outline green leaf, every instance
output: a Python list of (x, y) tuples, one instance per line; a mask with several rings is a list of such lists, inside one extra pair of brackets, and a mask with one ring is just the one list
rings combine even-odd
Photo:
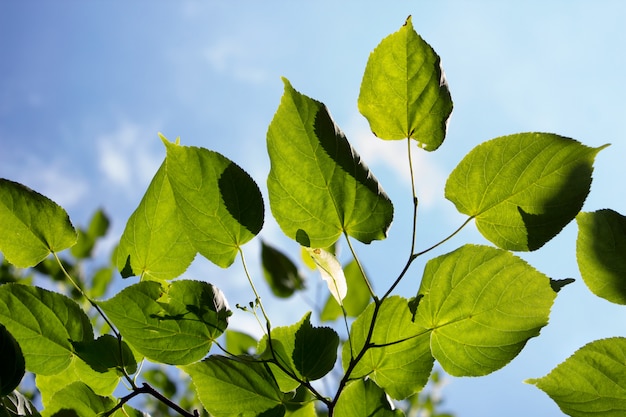
[(264, 364), (255, 361), (252, 357), (244, 356), (234, 358), (212, 355), (201, 362), (181, 367), (186, 372), (190, 375), (199, 397), (207, 411), (215, 417), (246, 416), (257, 416), (276, 407), (283, 408), (282, 401), (283, 396), (272, 376)]
[(264, 217), (264, 208), (262, 196), (257, 185), (247, 173), (234, 163), (220, 154), (203, 148), (182, 146), (177, 143), (171, 143), (164, 136), (160, 136), (167, 149), (166, 173), (172, 188), (181, 219), (188, 237), (199, 253), (220, 267), (227, 267), (232, 264), (241, 246), (249, 241), (259, 233), (263, 225)]
[(167, 176), (164, 162), (156, 173), (138, 207), (129, 218), (116, 253), (116, 264), (123, 277), (138, 275), (148, 279), (165, 280), (174, 278), (182, 274), (192, 262), (196, 254), (196, 250), (188, 238), (179, 219), (176, 202)]
[(213, 342), (226, 329), (231, 312), (221, 291), (217, 288), (205, 282), (186, 280), (179, 280), (166, 286), (154, 281), (144, 281), (126, 288), (109, 300), (98, 303), (128, 343), (145, 357), (154, 361), (170, 364), (187, 364), (201, 359), (207, 354)]
[(454, 376), (478, 376), (485, 375), (503, 367), (519, 353), (529, 339), (538, 335), (541, 328), (547, 324), (550, 310), (556, 295), (551, 286), (550, 279), (510, 252), (488, 246), (466, 245), (457, 250), (430, 260), (426, 265), (418, 297), (422, 297), (415, 313), (415, 322), (431, 331), (430, 342), (433, 356), (437, 359), (445, 371)]
[(577, 260), (581, 275), (588, 288), (596, 295), (617, 304), (626, 304), (626, 217), (612, 210), (606, 209), (590, 213), (578, 213), (577, 220), (579, 229), (576, 248)]
[(323, 249), (317, 248), (305, 248), (315, 263), (320, 273), (322, 278), (326, 283), (331, 294), (337, 302), (341, 304), (347, 293), (347, 284), (344, 272), (342, 266), (333, 254)]
[(296, 265), (285, 255), (277, 249), (262, 242), (261, 253), (261, 257), (264, 276), (275, 296), (285, 298), (290, 297), (295, 291), (304, 289), (304, 277), (300, 273)]
[(53, 252), (59, 252), (74, 245), (77, 239), (77, 233), (71, 223), (67, 213), (64, 209), (46, 197), (21, 184), (0, 178), (0, 232), (0, 250), (7, 261), (18, 267), (32, 267), (40, 262)]
[(78, 242), (71, 248), (71, 252), (74, 257), (80, 259), (85, 259), (92, 256), (93, 249), (96, 243), (97, 239), (103, 237), (107, 231), (110, 223), (108, 218), (102, 210), (97, 210), (93, 215), (87, 230), (78, 229)]
[(370, 379), (360, 379), (347, 385), (345, 389), (341, 394), (337, 402), (335, 410), (335, 414), (342, 417), (361, 417), (365, 416), (372, 417), (401, 417), (405, 415), (401, 410), (395, 409), (389, 401), (385, 392), (380, 388)]
[(25, 373), (25, 360), (18, 343), (5, 327), (0, 324), (0, 397), (7, 395), (13, 391), (20, 383)]
[(552, 398), (563, 412), (573, 417), (588, 417), (593, 416), (614, 417), (623, 416), (626, 412), (626, 338), (618, 337), (608, 339), (598, 340), (584, 346), (542, 378), (525, 380), (525, 382), (536, 386)]
[(575, 140), (548, 133), (521, 133), (492, 139), (474, 148), (451, 173), (445, 186), (445, 195), (460, 212), (475, 218), (477, 227), (484, 237), (501, 248), (516, 251), (530, 251), (538, 249), (560, 232), (579, 212), (589, 192), (594, 159), (597, 153), (607, 145), (597, 148), (586, 147)]
[(448, 119), (452, 111), (453, 105), (445, 76), (441, 68), (440, 59), (432, 47), (414, 31), (410, 15), (406, 22), (400, 30), (382, 40), (369, 57), (361, 85), (358, 101), (359, 112), (368, 120), (372, 131), (378, 138), (390, 140), (409, 138), (416, 140), (421, 147), (429, 151), (436, 150), (442, 143), (446, 134)]
[(353, 378), (363, 378), (368, 376), (394, 399), (400, 400), (420, 391), (426, 384), (434, 363), (429, 344), (429, 330), (413, 323), (407, 300), (398, 296), (386, 298), (378, 308), (374, 303), (370, 304), (360, 316), (353, 322), (350, 334), (352, 343), (344, 343), (342, 357), (343, 367), (346, 371), (365, 346), (374, 314), (376, 314), (376, 323), (369, 343), (373, 344), (354, 368), (352, 374)]
[[(64, 387), (53, 396), (49, 404), (45, 407), (45, 416), (52, 416), (59, 412), (66, 413), (73, 412), (68, 415), (74, 415), (78, 417), (96, 417), (103, 413), (112, 409), (116, 404), (112, 398), (99, 396), (92, 391), (86, 384), (76, 382)], [(115, 417), (121, 414), (116, 412)]]
[[(353, 260), (343, 268), (347, 285), (347, 292), (346, 296), (343, 300), (343, 306), (346, 312), (349, 317), (356, 317), (363, 312), (369, 303), (371, 298), (369, 289), (362, 274), (357, 262)], [(343, 313), (341, 307), (331, 294), (327, 300), (320, 315), (320, 319), (324, 321), (332, 321), (342, 316)]]
[(250, 335), (249, 334), (234, 330), (225, 330), (225, 347), (228, 352), (235, 355), (246, 354), (252, 354), (256, 349), (258, 342), (255, 338)]
[(285, 89), (280, 105), (267, 131), (267, 145), (271, 166), (267, 182), (271, 210), (282, 230), (289, 237), (308, 247), (325, 248), (334, 244), (344, 232), (362, 242), (369, 243), (374, 240), (385, 238), (393, 216), (393, 206), (373, 175), (350, 145), (342, 131), (337, 127), (323, 104), (297, 92), (284, 78)]
[(36, 287), (14, 284), (0, 285), (0, 321), (19, 343), (26, 362), (26, 369), (37, 374), (46, 375), (51, 375), (62, 371), (69, 366), (73, 355), (73, 349), (72, 342), (88, 341), (93, 339), (93, 332), (89, 319), (77, 303), (63, 295)]
[(73, 343), (76, 354), (79, 357), (97, 372), (104, 373), (110, 370), (121, 369), (125, 369), (127, 374), (132, 374), (136, 372), (137, 368), (137, 364), (132, 351), (123, 340), (121, 341), (111, 335), (105, 334), (95, 340), (83, 342), (75, 342)]
[(271, 350), (267, 345), (267, 337), (263, 338), (258, 350), (267, 349), (264, 356), (275, 359), (284, 367), (292, 371), (300, 379), (311, 381), (319, 379), (332, 370), (337, 358), (337, 350), (339, 343), (339, 336), (333, 329), (326, 327), (313, 327), (310, 321), (311, 313), (309, 312), (298, 322), (290, 326), (279, 327), (272, 330), (271, 334), (272, 340)]

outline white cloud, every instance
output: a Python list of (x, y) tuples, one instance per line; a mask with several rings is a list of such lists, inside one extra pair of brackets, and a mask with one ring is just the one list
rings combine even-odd
[(146, 186), (158, 168), (164, 156), (152, 152), (157, 141), (156, 130), (143, 128), (133, 123), (123, 122), (116, 131), (104, 134), (97, 138), (98, 164), (105, 180), (129, 192), (133, 192)]
[(228, 74), (238, 80), (254, 84), (261, 83), (267, 79), (267, 75), (265, 71), (253, 65), (250, 58), (256, 56), (255, 51), (249, 48), (246, 43), (233, 38), (220, 40), (206, 49), (205, 56), (209, 64), (217, 73)]
[[(392, 171), (406, 184), (410, 186), (411, 180), (407, 156), (407, 146), (405, 140), (395, 141), (387, 141), (376, 138), (371, 132), (365, 119), (359, 116), (354, 118), (348, 125), (347, 134), (350, 141), (354, 146), (365, 163), (369, 166), (383, 165)], [(413, 141), (411, 151), (414, 175), (416, 179), (416, 190), (422, 207), (431, 207), (440, 201), (447, 176), (442, 169), (429, 158), (430, 154), (418, 148)]]

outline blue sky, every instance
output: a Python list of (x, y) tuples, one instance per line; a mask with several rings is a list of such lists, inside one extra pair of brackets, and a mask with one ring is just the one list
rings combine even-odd
[[(626, 195), (618, 182), (625, 176), (626, 136), (626, 85), (622, 75), (626, 73), (626, 3), (619, 1), (554, 1), (502, 2), (494, 1), (452, 1), (334, 2), (161, 2), (135, 1), (113, 6), (105, 1), (0, 2), (0, 176), (22, 182), (65, 206), (75, 224), (84, 224), (95, 209), (101, 206), (113, 219), (111, 235), (99, 250), (103, 256), (111, 249), (165, 154), (157, 131), (172, 139), (180, 135), (182, 144), (203, 146), (224, 154), (247, 170), (263, 189), (269, 168), (264, 136), (282, 93), (281, 75), (287, 77), (296, 89), (327, 104), (336, 121), (394, 201), (396, 213), (388, 241), (357, 247), (377, 288), (382, 289), (399, 271), (407, 255), (410, 192), (403, 143), (385, 143), (374, 138), (355, 107), (361, 78), (368, 55), (383, 37), (397, 30), (411, 14), (415, 28), (440, 54), (455, 105), (446, 141), (436, 153), (416, 152), (417, 189), (421, 200), (417, 248), (426, 248), (454, 230), (464, 220), (442, 196), (446, 176), (470, 149), (489, 138), (525, 131), (547, 131), (574, 138), (592, 147), (613, 143), (597, 157), (592, 190), (583, 210), (590, 211), (610, 207), (626, 215)], [(522, 379), (542, 376), (584, 344), (598, 338), (626, 334), (625, 309), (593, 297), (579, 279), (559, 294), (549, 324), (508, 367), (484, 378), (450, 378), (444, 392), (447, 407), (461, 416), (560, 416), (558, 408), (539, 390), (521, 383)], [(574, 254), (576, 229), (573, 223), (539, 252), (522, 256), (543, 272), (554, 278), (578, 277)], [(199, 259), (188, 273), (195, 278), (207, 279), (222, 288), (232, 305), (253, 299), (238, 265), (226, 272)], [(274, 300), (263, 291), (276, 325), (293, 322), (304, 313), (301, 300), (286, 302)], [(448, 252), (467, 242), (485, 243), (472, 225), (433, 255)], [(269, 216), (262, 237), (288, 251), (298, 247), (284, 238)], [(410, 297), (416, 292), (423, 263), (417, 262), (397, 292)], [(257, 261), (258, 239), (245, 248), (260, 288), (264, 287)], [(247, 328), (253, 319), (238, 312), (232, 324)], [(311, 280), (311, 298), (323, 288)]]

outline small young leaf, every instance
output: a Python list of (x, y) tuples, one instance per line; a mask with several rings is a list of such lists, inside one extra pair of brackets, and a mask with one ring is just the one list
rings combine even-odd
[(562, 411), (572, 417), (589, 417), (593, 416), (618, 417), (625, 415), (626, 411), (626, 338), (617, 337), (608, 339), (598, 340), (584, 346), (542, 378), (530, 379), (524, 381), (536, 386), (550, 396), (557, 404)]
[(271, 210), (283, 232), (303, 246), (324, 248), (333, 245), (344, 232), (362, 242), (369, 243), (374, 240), (384, 239), (393, 217), (393, 206), (373, 175), (363, 163), (342, 132), (335, 124), (324, 105), (296, 91), (287, 80), (283, 78), (285, 89), (280, 105), (267, 131), (267, 145), (271, 166), (267, 182)]
[(85, 259), (92, 256), (93, 249), (96, 243), (97, 239), (105, 235), (109, 225), (109, 220), (102, 210), (97, 210), (93, 215), (87, 230), (78, 229), (78, 239), (76, 244), (71, 247), (71, 252), (74, 257), (80, 259)]
[(547, 324), (550, 310), (556, 295), (551, 286), (550, 279), (510, 252), (488, 246), (466, 245), (457, 250), (430, 260), (426, 265), (418, 294), (422, 296), (415, 314), (415, 323), (431, 330), (430, 341), (433, 356), (437, 359), (445, 371), (454, 376), (478, 376), (485, 375), (503, 367), (519, 353), (529, 339), (538, 335), (541, 328)]
[(261, 255), (264, 276), (275, 296), (284, 298), (289, 297), (296, 291), (304, 288), (304, 277), (300, 273), (296, 265), (285, 255), (280, 251), (262, 242)]
[(385, 392), (380, 388), (370, 379), (359, 379), (346, 386), (345, 390), (341, 394), (337, 402), (335, 410), (336, 415), (344, 417), (361, 417), (365, 416), (372, 417), (403, 417), (404, 413), (398, 409), (394, 409)]
[(112, 298), (99, 304), (127, 342), (148, 359), (169, 364), (186, 364), (199, 360), (207, 354), (213, 342), (226, 329), (231, 312), (221, 291), (207, 282), (184, 280), (172, 282), (167, 288), (154, 281), (144, 281), (126, 288)]
[(88, 341), (93, 340), (93, 330), (88, 318), (76, 302), (63, 295), (36, 287), (14, 284), (0, 285), (0, 321), (19, 343), (26, 362), (26, 369), (32, 372), (43, 375), (51, 375), (62, 371), (69, 366), (73, 355), (73, 349), (72, 342)]
[(155, 175), (139, 205), (128, 220), (116, 252), (116, 264), (123, 277), (138, 275), (148, 279), (165, 280), (175, 278), (184, 272), (194, 259), (196, 250), (189, 240), (179, 220), (176, 202), (166, 172), (164, 162)]
[(48, 198), (19, 183), (0, 178), (0, 232), (0, 250), (7, 261), (18, 267), (31, 267), (37, 264), (47, 257), (51, 252), (59, 252), (70, 247), (76, 243), (77, 233), (71, 223), (66, 211)]
[(232, 417), (246, 415), (257, 416), (276, 407), (282, 407), (283, 396), (270, 373), (264, 364), (257, 362), (251, 357), (244, 356), (233, 358), (213, 355), (200, 362), (180, 367), (190, 375), (199, 397), (207, 411), (215, 417)]
[(580, 272), (585, 283), (592, 292), (598, 296), (617, 304), (626, 304), (626, 217), (612, 210), (607, 209), (589, 213), (578, 213), (577, 220), (579, 229), (576, 248), (577, 260)]
[(441, 68), (440, 58), (432, 48), (414, 31), (410, 15), (406, 22), (400, 30), (382, 40), (369, 57), (361, 85), (358, 103), (359, 111), (368, 121), (372, 131), (378, 138), (390, 140), (410, 138), (416, 140), (422, 148), (428, 151), (436, 150), (442, 143), (446, 134), (448, 119), (452, 111), (453, 105), (445, 76)]
[(471, 150), (449, 176), (445, 188), (445, 197), (456, 205), (457, 211), (475, 218), (477, 227), (483, 236), (500, 248), (517, 251), (532, 251), (538, 249), (555, 236), (578, 214), (589, 192), (594, 159), (597, 153), (607, 145), (597, 148), (587, 147), (572, 139), (546, 133), (522, 133), (493, 139)]
[(203, 148), (182, 146), (171, 142), (161, 135), (161, 139), (167, 148), (166, 173), (172, 188), (181, 219), (188, 237), (199, 253), (220, 267), (227, 267), (232, 264), (238, 252), (238, 248), (249, 241), (259, 233), (262, 228), (264, 219), (264, 208), (262, 196), (256, 183), (247, 173), (234, 163), (220, 154)]
[[(353, 260), (343, 268), (346, 279), (347, 289), (346, 297), (343, 301), (343, 306), (346, 312), (349, 317), (356, 317), (364, 311), (371, 299), (370, 291), (363, 276), (357, 262)], [(332, 321), (342, 316), (343, 313), (341, 307), (331, 294), (327, 300), (320, 315), (320, 319), (324, 321)]]
[(347, 293), (347, 282), (341, 265), (333, 254), (323, 249), (315, 248), (307, 248), (307, 251), (317, 266), (323, 280), (326, 282), (330, 292), (337, 302), (341, 304)]
[(13, 391), (20, 384), (25, 372), (25, 360), (18, 343), (4, 326), (0, 324), (0, 397), (7, 395)]
[(430, 351), (428, 330), (412, 322), (412, 315), (409, 309), (408, 300), (398, 296), (393, 296), (385, 300), (378, 309), (373, 302), (365, 310), (353, 323), (351, 329), (351, 343), (343, 343), (342, 362), (345, 371), (365, 345), (370, 329), (372, 318), (376, 310), (377, 318), (370, 342), (374, 344), (356, 365), (353, 370), (353, 376), (359, 378), (370, 377), (394, 399), (401, 400), (421, 390), (427, 382), (433, 366), (434, 360)]

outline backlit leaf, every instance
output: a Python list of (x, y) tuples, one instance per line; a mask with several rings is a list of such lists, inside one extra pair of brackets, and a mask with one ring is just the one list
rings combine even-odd
[(407, 300), (397, 295), (384, 300), (378, 310), (374, 303), (370, 304), (365, 310), (353, 323), (351, 327), (351, 343), (346, 342), (343, 346), (342, 358), (343, 368), (347, 369), (365, 345), (375, 310), (377, 317), (370, 343), (374, 344), (354, 367), (352, 376), (363, 378), (368, 376), (373, 380), (393, 398), (398, 400), (403, 399), (421, 390), (427, 382), (433, 366), (434, 360), (430, 352), (429, 337), (429, 330), (412, 322), (412, 316)]
[(73, 355), (73, 349), (72, 342), (77, 342), (93, 340), (93, 331), (88, 318), (81, 308), (74, 301), (63, 295), (36, 287), (17, 284), (5, 284), (0, 287), (0, 322), (9, 330), (20, 346), (26, 362), (26, 369), (32, 372), (43, 375), (50, 375), (60, 372), (69, 366)]
[[(349, 317), (356, 317), (364, 311), (371, 299), (370, 292), (365, 280), (357, 263), (353, 260), (343, 268), (347, 286), (347, 291), (346, 296), (343, 300), (343, 306), (346, 312)], [(326, 321), (331, 321), (341, 317), (343, 312), (340, 306), (331, 294), (327, 300), (320, 315), (320, 319)]]
[[(67, 386), (65, 386), (53, 396), (46, 408), (46, 414), (51, 416), (58, 412), (62, 415), (72, 415), (80, 417), (96, 417), (107, 411), (111, 410), (116, 404), (112, 398), (100, 396), (96, 394), (86, 385), (78, 381)], [(123, 414), (119, 412), (113, 416), (119, 416)]]
[(18, 267), (30, 267), (36, 265), (44, 259), (52, 252), (59, 252), (70, 247), (76, 243), (77, 233), (64, 209), (46, 197), (19, 183), (0, 178), (0, 232), (0, 250), (7, 261)]
[(365, 416), (372, 417), (403, 417), (404, 413), (398, 409), (394, 409), (385, 392), (380, 388), (370, 379), (360, 379), (349, 384), (341, 394), (337, 402), (335, 410), (336, 415), (343, 417), (361, 417)]
[(297, 92), (284, 78), (285, 90), (278, 109), (268, 129), (267, 144), (271, 167), (267, 182), (271, 210), (284, 233), (304, 246), (325, 248), (332, 245), (344, 232), (364, 243), (385, 238), (393, 216), (393, 208), (391, 202), (367, 167), (363, 163), (342, 132), (334, 122), (323, 104)]
[(538, 335), (541, 328), (548, 323), (548, 316), (556, 294), (551, 288), (550, 279), (510, 252), (488, 246), (466, 245), (457, 250), (430, 260), (426, 265), (418, 294), (421, 298), (415, 316), (415, 323), (431, 330), (430, 341), (432, 353), (447, 373), (456, 376), (479, 376), (488, 374), (503, 367), (519, 353), (529, 339)]
[(164, 162), (153, 178), (139, 205), (128, 220), (116, 252), (116, 264), (123, 277), (138, 275), (148, 279), (167, 280), (177, 277), (185, 271), (195, 257), (196, 251), (187, 236), (179, 219), (176, 203), (166, 172)]
[(347, 293), (347, 285), (345, 275), (342, 267), (334, 255), (324, 249), (314, 248), (306, 248), (308, 253), (314, 261), (320, 273), (322, 278), (326, 283), (330, 292), (337, 302), (341, 304)]
[(576, 248), (578, 266), (585, 283), (594, 294), (607, 300), (619, 304), (626, 304), (626, 217), (612, 210), (607, 209), (589, 213), (582, 212), (576, 217), (579, 229)]
[(126, 288), (107, 301), (98, 303), (128, 343), (148, 359), (169, 364), (187, 364), (201, 359), (207, 354), (213, 342), (226, 329), (231, 312), (221, 291), (209, 283), (197, 281), (182, 280), (173, 282), (167, 286), (154, 281), (144, 281)]
[(468, 153), (450, 175), (445, 186), (445, 197), (454, 203), (458, 211), (475, 218), (477, 228), (487, 239), (501, 248), (516, 251), (530, 251), (538, 249), (555, 236), (578, 214), (589, 192), (594, 159), (597, 153), (605, 147), (591, 148), (571, 139), (548, 133), (521, 133), (513, 135), (496, 138), (481, 144)]
[(271, 374), (264, 364), (257, 362), (251, 357), (244, 356), (235, 358), (213, 355), (200, 362), (181, 367), (184, 371), (190, 375), (199, 397), (207, 411), (215, 417), (248, 416), (257, 416), (276, 407), (281, 407), (284, 414), (284, 407), (282, 403), (282, 395)]
[(270, 287), (274, 295), (285, 298), (291, 296), (296, 290), (300, 290), (304, 288), (304, 277), (299, 272), (297, 267), (287, 256), (277, 249), (262, 241), (261, 256), (264, 276)]
[(249, 241), (260, 232), (264, 219), (264, 205), (259, 188), (249, 175), (233, 162), (220, 154), (203, 148), (184, 146), (169, 142), (165, 137), (160, 136), (167, 149), (166, 165), (166, 174), (173, 191), (180, 218), (192, 244), (200, 254), (222, 268), (232, 264), (238, 252), (238, 248)]
[(373, 133), (379, 138), (389, 140), (410, 138), (416, 140), (421, 147), (429, 151), (436, 150), (442, 143), (446, 134), (448, 119), (452, 111), (453, 105), (445, 76), (442, 70), (439, 57), (429, 44), (424, 41), (415, 31), (410, 16), (401, 29), (382, 40), (369, 57), (361, 85), (358, 106), (362, 115), (367, 118)]
[(536, 386), (550, 396), (557, 404), (563, 412), (573, 417), (589, 417), (593, 416), (616, 417), (625, 415), (626, 411), (626, 338), (619, 337), (607, 339), (598, 340), (584, 346), (544, 377), (525, 381)]

